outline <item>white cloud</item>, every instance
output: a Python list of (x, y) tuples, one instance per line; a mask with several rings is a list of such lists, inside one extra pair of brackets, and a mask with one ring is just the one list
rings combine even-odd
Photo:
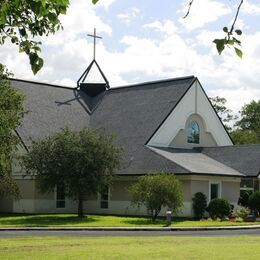
[(260, 7), (259, 3), (258, 5), (248, 2), (250, 1), (245, 1), (243, 4), (241, 11), (243, 12), (243, 13), (256, 15), (260, 14)]
[[(66, 15), (61, 18), (64, 30), (57, 32), (56, 34), (41, 38), (42, 44), (43, 42), (41, 55), (44, 59), (44, 67), (34, 76), (31, 71), (28, 57), (24, 54), (19, 54), (17, 48), (11, 44), (6, 44), (1, 47), (0, 59), (11, 70), (15, 73), (15, 77), (33, 80), (46, 81), (47, 79), (50, 83), (65, 82), (70, 84), (77, 79), (92, 59), (93, 40), (87, 36), (88, 33), (92, 33), (94, 27), (97, 27), (97, 33), (104, 32), (102, 33), (112, 34), (112, 28), (105, 23), (96, 13), (96, 6), (92, 5), (90, 1), (79, 0), (77, 1), (71, 1), (71, 4)], [(98, 40), (97, 49), (101, 43)], [(63, 78), (67, 78), (64, 82)]]
[[(221, 17), (223, 16), (231, 13), (231, 8), (228, 6), (220, 2), (212, 0), (197, 0), (195, 1), (194, 1), (191, 7), (190, 12), (187, 18), (184, 19), (182, 18), (179, 19), (179, 22), (185, 26), (187, 30), (192, 30), (203, 27), (207, 24), (213, 22), (217, 20)], [(186, 3), (183, 3), (183, 9), (180, 11), (184, 14), (186, 14), (188, 7), (188, 2), (184, 2)]]
[(99, 0), (97, 4), (95, 5), (98, 7), (103, 7), (108, 8), (117, 0)]
[(226, 106), (231, 109), (233, 113), (238, 114), (238, 113), (244, 105), (249, 103), (253, 100), (259, 99), (260, 93), (259, 91), (250, 89), (249, 87), (240, 87), (242, 88), (232, 89), (218, 89), (212, 90), (208, 92), (208, 95), (213, 97), (216, 96), (225, 97), (227, 101), (227, 102)]
[[(90, 1), (82, 0), (79, 0), (75, 1), (71, 1), (71, 4), (65, 17), (64, 15), (61, 20), (65, 30), (64, 31), (69, 33), (70, 35), (75, 37), (77, 34), (82, 33), (85, 31), (87, 32), (91, 30), (92, 31), (94, 27), (98, 28), (99, 33), (100, 32), (104, 32), (110, 34), (112, 33), (112, 28), (105, 23), (96, 13), (96, 7), (92, 5)], [(100, 2), (104, 2), (106, 1), (102, 1)]]
[(133, 19), (134, 19), (140, 14), (140, 10), (139, 9), (134, 7), (135, 8), (131, 8), (126, 11), (126, 12), (118, 14), (117, 17), (120, 20), (124, 23), (128, 25), (129, 24), (131, 23)]
[(153, 22), (148, 24), (143, 25), (144, 28), (154, 29), (159, 31), (168, 35), (176, 33), (178, 30), (178, 29), (174, 22), (170, 20), (167, 20), (163, 22), (157, 20)]
[[(218, 95), (227, 98), (229, 107), (234, 110), (239, 110), (243, 104), (254, 98), (260, 99), (259, 80), (260, 56), (260, 33), (242, 35), (242, 49), (245, 54), (242, 60), (235, 56), (232, 49), (225, 50), (221, 56), (218, 55), (212, 40), (224, 35), (220, 32), (203, 30), (195, 37), (191, 37), (176, 27), (175, 23), (168, 19), (161, 21), (157, 19), (153, 22), (140, 25), (147, 30), (143, 30), (146, 36), (125, 34), (117, 44), (117, 50), (106, 48), (103, 41), (97, 41), (97, 60), (108, 79), (112, 87), (126, 84), (181, 76), (194, 75), (198, 77), (208, 94), (212, 96)], [(47, 82), (57, 84), (73, 86), (93, 58), (92, 53), (93, 44), (91, 39), (86, 37), (87, 33), (91, 33), (95, 25), (99, 33), (112, 34), (112, 29), (104, 20), (97, 16), (96, 7), (86, 4), (85, 0), (73, 1), (68, 14), (64, 19), (64, 31), (59, 32), (55, 35), (51, 35), (43, 40), (43, 50), (42, 55), (45, 61), (45, 66), (36, 76), (32, 75), (27, 57), (18, 53), (17, 47), (10, 45), (1, 46), (0, 60), (16, 73), (16, 77)], [(155, 34), (149, 32), (157, 32)]]

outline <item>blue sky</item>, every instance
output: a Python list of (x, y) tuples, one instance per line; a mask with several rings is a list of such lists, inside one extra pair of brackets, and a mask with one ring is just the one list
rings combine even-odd
[[(232, 23), (239, 0), (195, 0), (189, 15), (186, 19), (182, 18), (187, 10), (189, 1), (166, 0), (162, 1), (140, 0), (101, 0), (97, 5), (93, 6), (90, 0), (72, 0), (66, 16), (61, 18), (65, 29), (52, 36), (42, 38), (42, 56), (45, 61), (44, 67), (35, 77), (31, 73), (27, 57), (23, 54), (19, 54), (15, 46), (7, 45), (1, 47), (0, 58), (2, 63), (6, 64), (14, 73), (16, 77), (20, 78), (70, 86), (74, 87), (76, 81), (92, 59), (93, 48), (92, 39), (87, 37), (87, 33), (92, 33), (94, 27), (98, 28), (96, 32), (104, 38), (97, 43), (97, 60), (105, 73), (112, 87), (147, 81), (191, 75), (197, 76), (209, 96), (222, 96), (228, 100), (228, 106), (235, 111), (239, 110), (243, 104), (260, 98), (260, 3), (256, 0), (246, 0), (242, 7), (236, 27), (243, 30), (242, 40), (244, 56), (242, 60), (234, 55), (233, 50), (228, 50), (219, 56), (212, 42), (213, 39), (223, 36), (222, 28)], [(91, 77), (97, 79), (96, 75), (92, 72)]]

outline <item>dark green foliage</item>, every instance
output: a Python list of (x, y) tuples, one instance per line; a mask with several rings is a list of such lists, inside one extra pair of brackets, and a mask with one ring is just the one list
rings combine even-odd
[(35, 174), (37, 178), (39, 188), (41, 192), (52, 192), (56, 186), (61, 185), (65, 188), (65, 193), (67, 197), (74, 199), (78, 201), (78, 216), (83, 217), (83, 202), (89, 195), (96, 194), (104, 184), (109, 186), (114, 169), (119, 168), (121, 148), (114, 146), (112, 137), (104, 134), (98, 134), (96, 131), (86, 128), (78, 132), (73, 132), (67, 129), (63, 130), (59, 133), (38, 142), (34, 142), (29, 152), (24, 158), (23, 162), (28, 174)]
[(260, 141), (256, 133), (257, 132), (255, 132), (251, 130), (243, 130), (237, 129), (231, 132), (230, 131), (230, 135), (234, 143), (238, 145), (239, 144), (255, 144), (260, 143)]
[(1, 63), (0, 65), (0, 197), (8, 194), (16, 197), (19, 195), (18, 188), (11, 176), (11, 164), (14, 153), (14, 151), (19, 140), (14, 130), (20, 125), (23, 115), (23, 99), (24, 99), (23, 95), (11, 87), (9, 81), (6, 79), (11, 75)]
[(0, 175), (0, 198), (6, 196), (11, 196), (17, 199), (20, 197), (20, 192), (18, 187), (16, 183), (13, 178), (12, 179), (11, 173), (1, 172)]
[(130, 192), (132, 196), (132, 202), (139, 206), (144, 204), (150, 214), (153, 222), (157, 217), (160, 212), (162, 207), (166, 207), (170, 208), (174, 213), (178, 213), (179, 209), (183, 206), (183, 198), (182, 187), (181, 183), (174, 175), (161, 172), (159, 173), (151, 173), (144, 176), (139, 177), (136, 183), (130, 188)]
[(238, 119), (230, 113), (232, 113), (232, 110), (231, 110), (226, 107), (226, 103), (227, 101), (226, 99), (222, 97), (217, 96), (215, 97), (209, 98), (212, 104), (212, 105), (217, 113), (221, 120), (224, 124), (225, 127), (228, 131), (231, 130), (231, 127), (227, 125), (227, 123), (233, 120)]
[(259, 215), (260, 211), (260, 191), (256, 191), (258, 192), (255, 192), (249, 196), (248, 203), (250, 209), (256, 211), (257, 215)]
[(216, 198), (216, 199), (211, 200), (206, 210), (208, 211), (211, 218), (215, 220), (216, 219), (218, 218), (223, 219), (229, 215), (231, 208), (231, 207), (228, 201), (224, 199), (220, 198)]
[(235, 130), (230, 133), (231, 136), (235, 144), (256, 144), (260, 143), (260, 100), (256, 101), (252, 100), (249, 104), (244, 105), (239, 113), (240, 113), (241, 117), (241, 119), (236, 122), (235, 125)]
[(249, 206), (248, 204), (249, 198), (252, 193), (252, 191), (247, 191), (245, 192), (239, 197), (238, 204), (244, 207), (248, 207)]
[(240, 130), (245, 131), (250, 134), (250, 132), (252, 136), (253, 134), (256, 141), (256, 143), (260, 143), (260, 100), (256, 101), (252, 100), (250, 103), (243, 106), (240, 112), (242, 118), (235, 124)]
[(1, 1), (0, 8), (0, 44), (4, 44), (8, 40), (19, 47), (19, 52), (24, 52), (28, 55), (33, 73), (37, 73), (43, 65), (43, 60), (39, 56), (41, 42), (37, 41), (32, 38), (37, 36), (48, 35), (62, 28), (59, 18), (61, 14), (65, 14), (69, 4), (69, 0), (47, 0), (49, 1), (41, 0), (36, 1), (28, 0), (8, 0), (6, 1)]
[(200, 219), (202, 218), (205, 211), (206, 211), (207, 203), (207, 199), (205, 194), (201, 192), (197, 192), (192, 199), (193, 203), (193, 210), (195, 217), (195, 218)]

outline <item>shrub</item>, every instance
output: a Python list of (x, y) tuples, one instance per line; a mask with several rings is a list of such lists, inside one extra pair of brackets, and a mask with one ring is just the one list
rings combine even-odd
[(219, 217), (219, 218), (223, 220), (223, 219), (229, 215), (231, 208), (229, 202), (226, 200), (221, 198), (218, 198), (211, 200), (206, 210), (208, 211), (211, 218), (215, 220), (216, 219)]
[(255, 192), (249, 196), (248, 202), (249, 206), (250, 209), (256, 211), (257, 215), (259, 215), (260, 209), (260, 191), (256, 191), (258, 192)]
[(248, 202), (249, 198), (252, 193), (252, 191), (247, 191), (245, 192), (239, 197), (238, 204), (244, 207), (248, 207)]
[(132, 198), (132, 203), (139, 205), (145, 205), (152, 218), (152, 221), (155, 221), (157, 217), (160, 212), (162, 207), (166, 207), (170, 208), (175, 214), (183, 205), (183, 198), (182, 187), (181, 183), (173, 174), (161, 173), (151, 174), (139, 177), (137, 182), (131, 186), (130, 191)]
[(250, 211), (249, 209), (245, 207), (241, 207), (241, 209), (235, 211), (236, 215), (244, 221), (245, 221), (245, 220), (250, 212)]
[(201, 192), (197, 192), (192, 199), (193, 203), (193, 210), (195, 217), (195, 218), (200, 219), (202, 218), (207, 206), (207, 200), (206, 195)]

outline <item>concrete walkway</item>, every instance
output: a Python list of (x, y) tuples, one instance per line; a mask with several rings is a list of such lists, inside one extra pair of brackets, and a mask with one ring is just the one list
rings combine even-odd
[(243, 226), (229, 226), (207, 227), (4, 227), (0, 228), (0, 232), (3, 231), (204, 231), (225, 230), (231, 230), (260, 229), (260, 225), (247, 225)]

